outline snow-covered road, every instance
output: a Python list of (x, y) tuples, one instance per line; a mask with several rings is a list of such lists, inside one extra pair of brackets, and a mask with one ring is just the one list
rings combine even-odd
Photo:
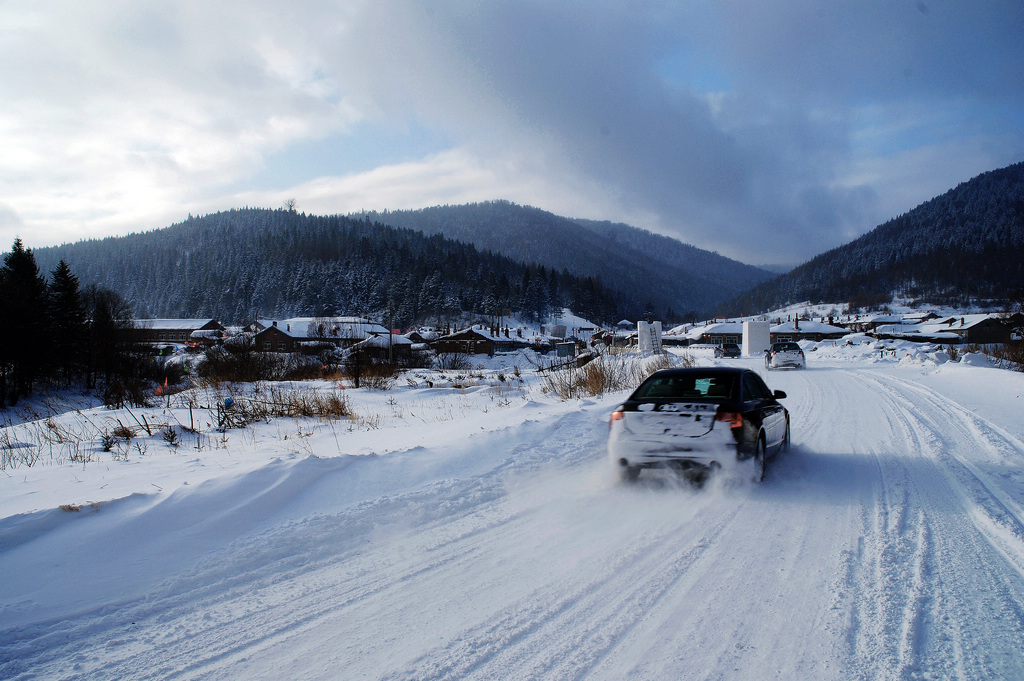
[(813, 362), (808, 370), (765, 374), (770, 387), (787, 391), (794, 448), (771, 463), (765, 484), (711, 483), (700, 491), (656, 475), (626, 487), (615, 482), (604, 457), (606, 418), (616, 398), (580, 402), (526, 401), (480, 418), (454, 419), (425, 441), (416, 427), (377, 431), (387, 455), (284, 457), (250, 471), (155, 495), (136, 495), (71, 514), (50, 510), (6, 519), (0, 527), (0, 678), (292, 679), (1024, 679), (1024, 436), (1021, 374), (949, 365), (941, 371), (857, 362)]

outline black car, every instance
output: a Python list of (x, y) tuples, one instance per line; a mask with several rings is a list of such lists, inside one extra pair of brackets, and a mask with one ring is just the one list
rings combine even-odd
[(714, 355), (717, 358), (739, 358), (741, 355), (740, 347), (734, 343), (725, 343), (715, 348)]
[(758, 374), (749, 369), (714, 367), (661, 370), (650, 376), (611, 414), (608, 453), (613, 463), (625, 480), (634, 480), (644, 468), (671, 467), (694, 476), (705, 476), (710, 470), (731, 465), (736, 461), (752, 460), (755, 480), (763, 479), (766, 459), (790, 446), (790, 413), (777, 401), (786, 397), (784, 391), (771, 391)]

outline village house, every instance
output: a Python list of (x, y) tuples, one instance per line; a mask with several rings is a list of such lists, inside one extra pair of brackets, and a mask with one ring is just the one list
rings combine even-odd
[(375, 362), (391, 362), (406, 365), (412, 357), (414, 344), (409, 338), (399, 335), (385, 336), (373, 336), (352, 346), (351, 352), (358, 352), (362, 358)]
[(434, 345), (438, 354), (456, 353), (461, 354), (485, 354), (491, 356), (497, 351), (511, 349), (512, 344), (511, 339), (492, 335), (488, 331), (477, 328), (469, 328), (439, 337)]
[(941, 332), (957, 335), (962, 343), (983, 344), (1005, 343), (1010, 341), (1013, 324), (1013, 319), (1002, 319), (999, 315), (985, 314), (975, 314), (937, 319), (922, 325), (922, 333), (932, 333)]
[(442, 336), (439, 332), (432, 330), (419, 329), (408, 332), (404, 337), (407, 338), (416, 345), (421, 345), (430, 346), (435, 343)]
[(841, 338), (849, 333), (847, 329), (829, 324), (822, 321), (806, 320), (796, 319), (770, 327), (770, 342), (800, 341), (805, 340), (818, 341)]
[(314, 352), (326, 344), (342, 348), (349, 348), (372, 337), (389, 335), (389, 331), (383, 326), (358, 317), (334, 317), (330, 318), (298, 317), (280, 320), (261, 319), (248, 327), (255, 335), (255, 347), (257, 351), (288, 353), (307, 351)]
[(899, 315), (889, 314), (873, 314), (869, 315), (858, 315), (845, 324), (851, 332), (871, 333), (881, 326), (886, 326), (903, 323), (903, 317)]
[(208, 319), (140, 319), (135, 321), (134, 336), (135, 342), (155, 346), (167, 344), (177, 344), (184, 345), (194, 348), (209, 346), (218, 343), (223, 339), (225, 327), (216, 320)]
[(922, 323), (911, 324), (905, 319), (902, 324), (885, 325), (877, 327), (872, 335), (881, 339), (898, 339), (922, 342), (962, 344), (992, 344), (1009, 342), (1012, 338), (1014, 329), (1024, 324), (1024, 315), (1017, 314), (1006, 316), (994, 314), (977, 314), (928, 319)]
[(727, 343), (741, 344), (743, 336), (743, 323), (735, 321), (713, 323), (703, 326), (694, 327), (684, 334), (691, 345), (712, 345), (717, 346)]

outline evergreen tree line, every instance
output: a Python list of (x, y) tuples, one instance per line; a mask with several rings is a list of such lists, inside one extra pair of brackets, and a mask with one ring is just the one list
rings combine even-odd
[(16, 239), (10, 252), (5, 254), (0, 274), (0, 307), (7, 322), (6, 333), (0, 335), (0, 407), (5, 407), (38, 390), (42, 384), (67, 387), (78, 381), (85, 381), (88, 387), (95, 387), (100, 380), (110, 384), (132, 375), (139, 366), (130, 353), (130, 337), (124, 332), (132, 326), (131, 310), (122, 297), (114, 291), (93, 285), (83, 289), (67, 263), (62, 260), (53, 268), (49, 280), (41, 273), (32, 250), (26, 249), (21, 239)]
[(749, 313), (805, 301), (814, 303), (847, 301), (855, 308), (891, 301), (893, 295), (927, 299), (933, 303), (962, 305), (981, 300), (1002, 301), (1016, 298), (1024, 287), (1024, 162), (985, 173), (885, 223), (852, 242), (818, 256), (790, 272), (753, 289), (722, 310), (728, 314)]
[(638, 319), (649, 303), (656, 317), (664, 321), (699, 318), (719, 304), (731, 299), (772, 276), (768, 272), (670, 238), (624, 224), (562, 217), (543, 210), (506, 201), (490, 201), (460, 205), (446, 205), (420, 209), (362, 213), (369, 219), (396, 227), (414, 229), (429, 235), (436, 234), (500, 254), (520, 262), (545, 264), (549, 269), (566, 270), (580, 276), (599, 276), (606, 286), (621, 293), (627, 303), (622, 316)]
[(141, 234), (86, 241), (36, 251), (41, 263), (67, 262), (86, 281), (120, 292), (139, 318), (216, 318), (227, 324), (244, 324), (259, 317), (359, 315), (405, 327), (457, 318), (462, 312), (494, 317), (516, 312), (535, 319), (566, 306), (593, 320), (614, 322), (623, 315), (620, 297), (594, 276), (580, 276), (534, 264), (521, 264), (499, 254), (440, 236), (342, 216), (309, 216), (288, 210), (246, 209), (195, 217), (171, 227)]

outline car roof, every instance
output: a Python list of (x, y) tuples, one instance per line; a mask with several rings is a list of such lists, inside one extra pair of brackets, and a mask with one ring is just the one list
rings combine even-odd
[(693, 375), (706, 376), (736, 376), (749, 371), (749, 369), (738, 367), (695, 367), (691, 368), (673, 368), (660, 370), (651, 375), (651, 378), (656, 377)]

